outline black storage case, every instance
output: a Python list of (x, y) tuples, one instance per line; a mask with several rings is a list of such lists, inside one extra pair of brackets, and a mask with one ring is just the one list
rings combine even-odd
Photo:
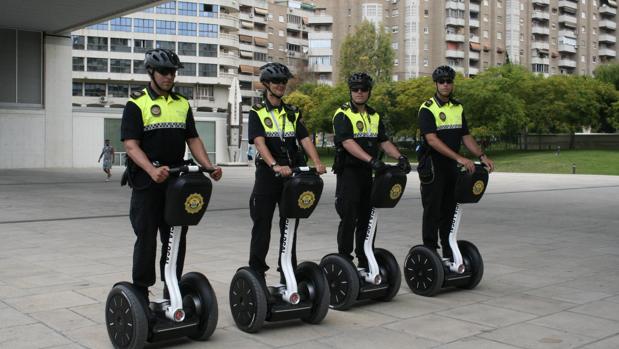
[(171, 226), (186, 226), (197, 225), (206, 211), (211, 196), (212, 188), (211, 180), (201, 173), (190, 173), (175, 177), (170, 177), (166, 193), (165, 218), (166, 223)]
[(488, 173), (484, 166), (485, 165), (476, 164), (474, 173), (468, 173), (465, 168), (461, 168), (457, 181), (455, 189), (455, 198), (457, 203), (477, 203), (483, 195), (487, 187), (488, 179)]
[(371, 202), (373, 207), (378, 208), (392, 208), (396, 206), (402, 196), (406, 186), (407, 178), (406, 174), (399, 167), (391, 167), (383, 172), (375, 176), (371, 192)]
[(292, 177), (285, 182), (282, 194), (279, 203), (280, 216), (287, 218), (308, 218), (312, 213), (319, 201), (323, 188), (323, 181), (318, 175), (311, 173), (302, 173)]

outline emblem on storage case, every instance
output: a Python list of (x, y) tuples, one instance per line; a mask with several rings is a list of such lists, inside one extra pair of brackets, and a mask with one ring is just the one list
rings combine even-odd
[(356, 126), (359, 131), (363, 131), (364, 130), (364, 126), (363, 122), (359, 121), (356, 124)]
[(439, 118), (443, 121), (444, 121), (446, 120), (446, 116), (444, 112), (442, 112), (439, 114)]
[(310, 191), (307, 191), (302, 193), (299, 197), (298, 202), (298, 206), (303, 209), (307, 209), (311, 207), (312, 207), (315, 202), (315, 197), (314, 193)]
[(151, 105), (150, 111), (153, 116), (160, 116), (161, 114), (161, 108), (157, 105), (153, 105), (152, 107)]
[(391, 189), (389, 195), (391, 200), (395, 200), (399, 198), (401, 196), (402, 192), (402, 186), (399, 184), (395, 184)]
[(475, 182), (472, 188), (472, 190), (473, 194), (477, 196), (481, 194), (483, 191), (485, 186), (483, 181), (481, 180), (479, 180)]
[(270, 117), (269, 119), (268, 117), (266, 118), (265, 118), (264, 122), (267, 127), (271, 128), (273, 126), (273, 122)]
[(193, 214), (198, 213), (202, 208), (204, 204), (204, 201), (203, 196), (197, 193), (193, 193), (188, 196), (186, 200), (184, 205), (185, 209), (188, 213)]

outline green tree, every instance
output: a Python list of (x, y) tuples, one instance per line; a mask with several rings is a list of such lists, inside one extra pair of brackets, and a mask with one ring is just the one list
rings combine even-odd
[(615, 89), (619, 90), (619, 63), (607, 63), (598, 66), (594, 71), (594, 77), (599, 80), (605, 82), (612, 84), (615, 88)]
[(351, 73), (359, 71), (365, 72), (371, 75), (376, 82), (386, 82), (391, 80), (393, 65), (395, 54), (391, 46), (391, 33), (386, 32), (382, 23), (378, 29), (370, 21), (364, 21), (358, 26), (353, 34), (348, 34), (341, 46), (340, 50), (339, 67), (340, 71), (339, 76), (341, 81), (345, 81)]

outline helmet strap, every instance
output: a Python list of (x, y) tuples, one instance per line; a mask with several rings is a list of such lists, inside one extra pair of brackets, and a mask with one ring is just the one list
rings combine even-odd
[(163, 92), (167, 94), (171, 93), (172, 89), (173, 89), (175, 84), (173, 83), (170, 89), (168, 90), (163, 89), (156, 81), (156, 80), (154, 77), (154, 69), (152, 68), (148, 68), (147, 71), (151, 79), (151, 82), (156, 86), (158, 90)]
[(265, 85), (266, 90), (274, 97), (280, 100), (281, 101), (283, 97), (283, 95), (280, 95), (282, 96), (276, 94), (271, 90), (270, 86), (269, 86), (271, 82), (268, 82), (269, 85)]

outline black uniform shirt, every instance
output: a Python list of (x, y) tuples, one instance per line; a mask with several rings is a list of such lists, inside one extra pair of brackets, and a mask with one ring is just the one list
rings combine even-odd
[[(464, 113), (462, 115), (462, 124), (460, 128), (452, 128), (437, 130), (437, 127), (435, 117), (431, 111), (426, 108), (422, 108), (419, 112), (419, 127), (421, 135), (424, 136), (429, 133), (436, 133), (438, 138), (452, 150), (455, 152), (459, 152), (462, 142), (462, 137), (469, 134), (469, 131), (466, 119)], [(453, 160), (441, 154), (431, 147), (431, 155), (435, 161), (450, 162)], [(435, 94), (434, 99), (440, 106), (445, 105)], [(459, 102), (449, 99), (451, 100), (445, 103), (459, 103)]]
[[(179, 165), (184, 159), (186, 139), (198, 137), (194, 119), (190, 106), (187, 113), (185, 128), (160, 128), (144, 131), (144, 126), (141, 111), (135, 103), (129, 101), (124, 108), (121, 125), (121, 141), (129, 139), (139, 140), (141, 149), (145, 152), (150, 161), (157, 161), (163, 165)], [(149, 85), (147, 89), (148, 96), (145, 98), (158, 99), (162, 99), (161, 103), (165, 103), (165, 97), (157, 94)], [(174, 93), (170, 93), (173, 103), (188, 103), (180, 98)]]
[[(375, 157), (378, 155), (379, 148), (379, 144), (388, 140), (382, 117), (379, 121), (378, 134), (376, 138), (372, 137), (354, 138), (353, 126), (349, 118), (342, 112), (336, 114), (333, 120), (334, 134), (334, 142), (337, 148), (342, 148), (342, 142), (348, 139), (354, 139), (370, 156)], [(361, 165), (365, 163), (349, 154), (346, 152), (348, 158), (345, 164), (352, 165)], [(366, 105), (366, 112), (371, 115), (375, 113), (374, 109)], [(353, 112), (358, 112), (354, 104), (349, 104)]]

